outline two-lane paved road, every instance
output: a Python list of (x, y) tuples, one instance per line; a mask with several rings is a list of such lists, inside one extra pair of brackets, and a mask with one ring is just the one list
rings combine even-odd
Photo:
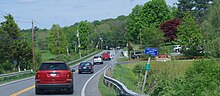
[[(58, 93), (53, 94), (49, 94), (51, 96), (53, 95), (58, 96), (60, 95), (65, 96), (81, 96), (82, 90), (86, 82), (88, 83), (86, 87), (85, 85), (85, 89), (90, 89), (91, 86), (96, 86), (97, 83), (93, 83), (88, 82), (88, 80), (89, 78), (93, 76), (93, 78), (91, 78), (91, 82), (94, 82), (94, 79), (95, 78), (97, 80), (95, 80), (96, 82), (99, 78), (99, 76), (94, 76), (93, 75), (97, 73), (97, 72), (101, 70), (105, 67), (112, 63), (112, 61), (104, 61), (104, 64), (100, 65), (95, 65), (94, 68), (95, 72), (92, 74), (78, 74), (78, 72), (75, 72), (74, 75), (74, 94), (62, 94), (64, 93), (56, 94)], [(28, 80), (27, 80), (11, 84), (3, 86), (0, 87), (0, 96), (8, 96), (12, 95), (17, 96), (36, 96), (35, 93), (35, 89), (34, 85), (35, 83), (35, 79), (33, 78)], [(92, 62), (92, 58), (90, 58), (85, 61), (89, 61)], [(73, 66), (72, 68), (77, 69), (77, 66)], [(44, 94), (44, 96), (47, 95), (47, 94)], [(118, 53), (118, 51), (115, 52)], [(101, 54), (100, 52), (99, 55)], [(90, 95), (85, 95), (88, 96)], [(86, 92), (88, 91), (84, 91)], [(84, 93), (86, 94), (88, 93)], [(99, 95), (98, 93), (97, 95)]]

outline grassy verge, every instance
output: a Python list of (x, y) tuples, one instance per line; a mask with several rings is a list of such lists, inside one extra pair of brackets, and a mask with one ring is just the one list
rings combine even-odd
[(27, 74), (24, 74), (11, 77), (1, 78), (0, 80), (0, 84), (1, 84), (9, 82), (17, 80), (31, 77), (35, 75), (35, 73), (31, 73)]
[(112, 88), (111, 87), (107, 87), (103, 82), (104, 76), (102, 75), (99, 81), (98, 87), (100, 92), (102, 96), (117, 96), (117, 92)]
[(49, 50), (43, 50), (41, 51), (42, 55), (42, 61), (45, 62), (43, 61), (48, 61), (49, 60), (57, 57), (57, 55), (55, 55), (51, 54)]
[(116, 60), (120, 62), (127, 61), (128, 61), (128, 58), (122, 57), (124, 58), (119, 58)]
[(121, 65), (116, 65), (115, 69), (112, 75), (112, 77), (116, 79), (117, 80), (118, 80), (124, 84), (125, 84), (126, 87), (130, 90), (137, 92), (138, 92), (140, 91), (136, 89), (138, 89), (136, 84), (137, 84), (138, 77), (132, 72), (132, 69), (125, 67)]
[[(150, 89), (152, 90), (153, 87), (152, 82), (156, 80), (163, 79), (173, 79), (178, 76), (183, 76), (188, 67), (194, 62), (192, 61), (180, 61), (162, 62), (158, 62), (152, 61), (151, 64), (151, 70), (149, 73), (147, 82), (146, 86)], [(113, 73), (113, 78), (114, 78), (125, 84), (125, 86), (129, 89), (135, 91), (133, 92), (141, 93), (142, 83), (143, 85), (143, 79), (145, 71), (145, 64), (148, 62), (144, 61), (140, 61), (142, 62), (136, 62), (131, 64), (121, 65), (117, 65), (114, 72)], [(140, 71), (137, 67), (141, 68), (141, 70)], [(165, 77), (167, 78), (164, 78)]]

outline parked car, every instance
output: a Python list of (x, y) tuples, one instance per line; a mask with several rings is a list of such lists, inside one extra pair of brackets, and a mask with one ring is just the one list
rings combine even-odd
[(110, 56), (110, 52), (109, 51), (107, 52), (102, 53), (102, 56), (103, 60), (111, 60)]
[(177, 53), (179, 53), (181, 51), (182, 47), (181, 45), (174, 45), (173, 47), (173, 51)]
[(52, 61), (54, 62), (48, 62), (42, 63), (36, 73), (35, 80), (35, 92), (36, 94), (40, 94), (45, 91), (48, 90), (56, 91), (57, 90), (61, 91), (65, 91), (70, 94), (73, 94), (74, 88), (73, 90), (74, 86), (73, 73), (71, 73), (75, 71), (76, 70), (71, 70), (69, 66), (64, 62)]
[(120, 50), (121, 48), (122, 47), (118, 46), (117, 45), (116, 50)]
[(131, 55), (132, 60), (133, 59), (137, 59), (141, 57), (142, 54), (143, 56), (143, 52), (139, 51), (135, 52), (132, 52)]
[(94, 56), (93, 61), (94, 66), (96, 64), (103, 64), (103, 61), (102, 56)]
[(94, 73), (94, 71), (93, 64), (90, 62), (81, 62), (78, 67), (78, 73), (80, 74), (84, 72), (87, 73)]

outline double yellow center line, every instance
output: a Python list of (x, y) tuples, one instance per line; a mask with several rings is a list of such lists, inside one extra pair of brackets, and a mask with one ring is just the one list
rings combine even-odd
[(29, 90), (30, 90), (36, 86), (34, 85), (33, 85), (29, 87), (19, 91), (15, 93), (10, 95), (11, 96), (17, 96)]

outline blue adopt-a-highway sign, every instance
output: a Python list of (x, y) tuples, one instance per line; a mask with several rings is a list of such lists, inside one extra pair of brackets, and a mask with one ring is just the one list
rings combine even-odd
[(146, 48), (145, 50), (145, 54), (152, 56), (157, 56), (158, 54), (158, 49), (156, 48)]

